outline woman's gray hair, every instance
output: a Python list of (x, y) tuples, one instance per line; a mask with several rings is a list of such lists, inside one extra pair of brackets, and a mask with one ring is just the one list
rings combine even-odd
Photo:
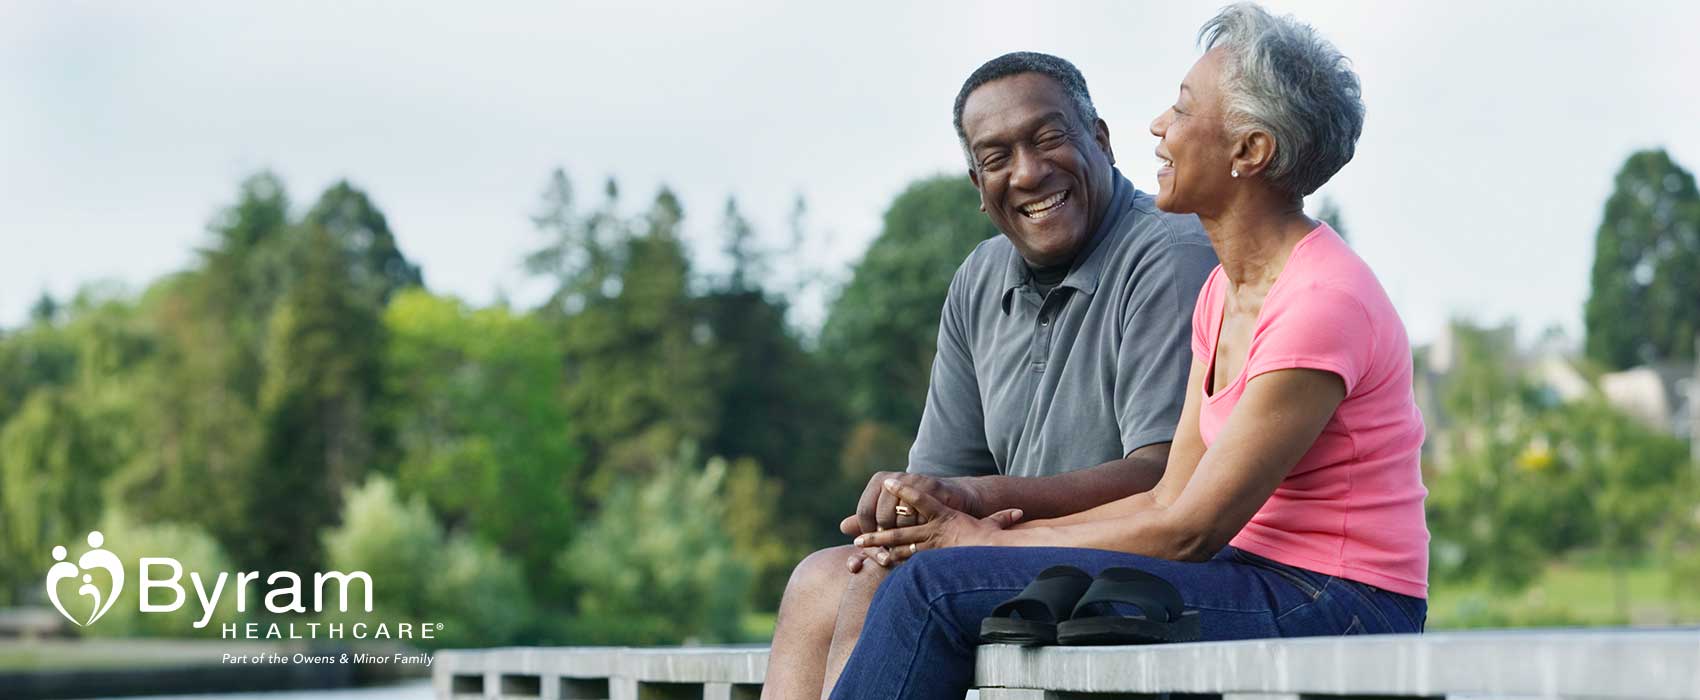
[(1352, 159), (1362, 128), (1364, 113), (1360, 83), (1347, 58), (1310, 26), (1288, 16), (1276, 16), (1250, 2), (1228, 5), (1200, 29), (1199, 40), (1205, 51), (1220, 48), (1226, 51), (1222, 84), (1228, 129), (1236, 137), (1253, 130), (1264, 130), (1274, 138), (1275, 153), (1263, 176), (1274, 188), (1301, 197), (1313, 193)]

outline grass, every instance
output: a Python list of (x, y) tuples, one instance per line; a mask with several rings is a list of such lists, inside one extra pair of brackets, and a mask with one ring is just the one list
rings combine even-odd
[(1623, 569), (1628, 592), (1627, 610), (1618, 605), (1618, 568), (1605, 563), (1581, 561), (1550, 564), (1528, 588), (1515, 592), (1500, 591), (1482, 583), (1444, 583), (1431, 587), (1428, 630), (1497, 627), (1608, 626), (1636, 625), (1641, 626), (1691, 625), (1700, 623), (1700, 597), (1681, 594), (1673, 588), (1674, 577), (1663, 567), (1642, 563)]
[[(1673, 589), (1674, 576), (1663, 566), (1645, 563), (1626, 568), (1629, 596), (1628, 614), (1618, 608), (1615, 572), (1618, 568), (1603, 562), (1584, 560), (1550, 564), (1527, 588), (1514, 592), (1499, 591), (1484, 583), (1436, 583), (1431, 589), (1427, 630), (1434, 631), (1473, 628), (1700, 625), (1700, 596), (1680, 594)], [(754, 642), (770, 641), (776, 615), (772, 612), (747, 614), (742, 621), (743, 639)]]

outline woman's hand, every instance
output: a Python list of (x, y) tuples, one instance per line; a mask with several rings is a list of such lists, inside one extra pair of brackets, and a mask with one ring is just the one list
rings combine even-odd
[(894, 479), (886, 479), (882, 485), (883, 489), (918, 512), (924, 522), (914, 526), (862, 534), (855, 539), (855, 545), (861, 547), (884, 547), (888, 550), (874, 554), (874, 560), (883, 565), (890, 565), (904, 560), (922, 550), (958, 546), (997, 545), (997, 535), (1021, 519), (1022, 511), (1008, 508), (983, 518), (977, 518), (948, 506), (924, 491), (905, 485)]

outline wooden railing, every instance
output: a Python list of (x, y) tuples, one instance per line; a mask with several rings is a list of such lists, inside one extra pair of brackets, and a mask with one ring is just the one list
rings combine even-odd
[[(1623, 699), (1700, 698), (1700, 630), (1610, 630), (1474, 632), (1246, 641), (1124, 647), (981, 647), (977, 661), (976, 682), (981, 700), (1049, 700), (1189, 694), (1248, 700), (1315, 698), (1437, 698), (1446, 696)], [(767, 662), (767, 649), (727, 647), (638, 649), (537, 647), (439, 651), (434, 663), (434, 685), (439, 700), (704, 699), (758, 698)]]

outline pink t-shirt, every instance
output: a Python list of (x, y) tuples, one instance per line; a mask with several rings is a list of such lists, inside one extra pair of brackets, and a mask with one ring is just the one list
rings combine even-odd
[[(1207, 449), (1222, 430), (1251, 377), (1281, 369), (1310, 368), (1338, 374), (1345, 382), (1346, 396), (1316, 441), (1230, 545), (1293, 566), (1364, 583), (1401, 594), (1426, 598), (1429, 535), (1425, 520), (1419, 454), (1425, 429), (1413, 396), (1411, 352), (1403, 324), (1372, 271), (1326, 223), (1299, 241), (1265, 300), (1255, 326), (1244, 371), (1220, 392), (1210, 396), (1208, 378), (1199, 418), (1201, 436)], [(1227, 279), (1218, 265), (1198, 297), (1193, 320), (1193, 354), (1211, 370), (1227, 292)]]

